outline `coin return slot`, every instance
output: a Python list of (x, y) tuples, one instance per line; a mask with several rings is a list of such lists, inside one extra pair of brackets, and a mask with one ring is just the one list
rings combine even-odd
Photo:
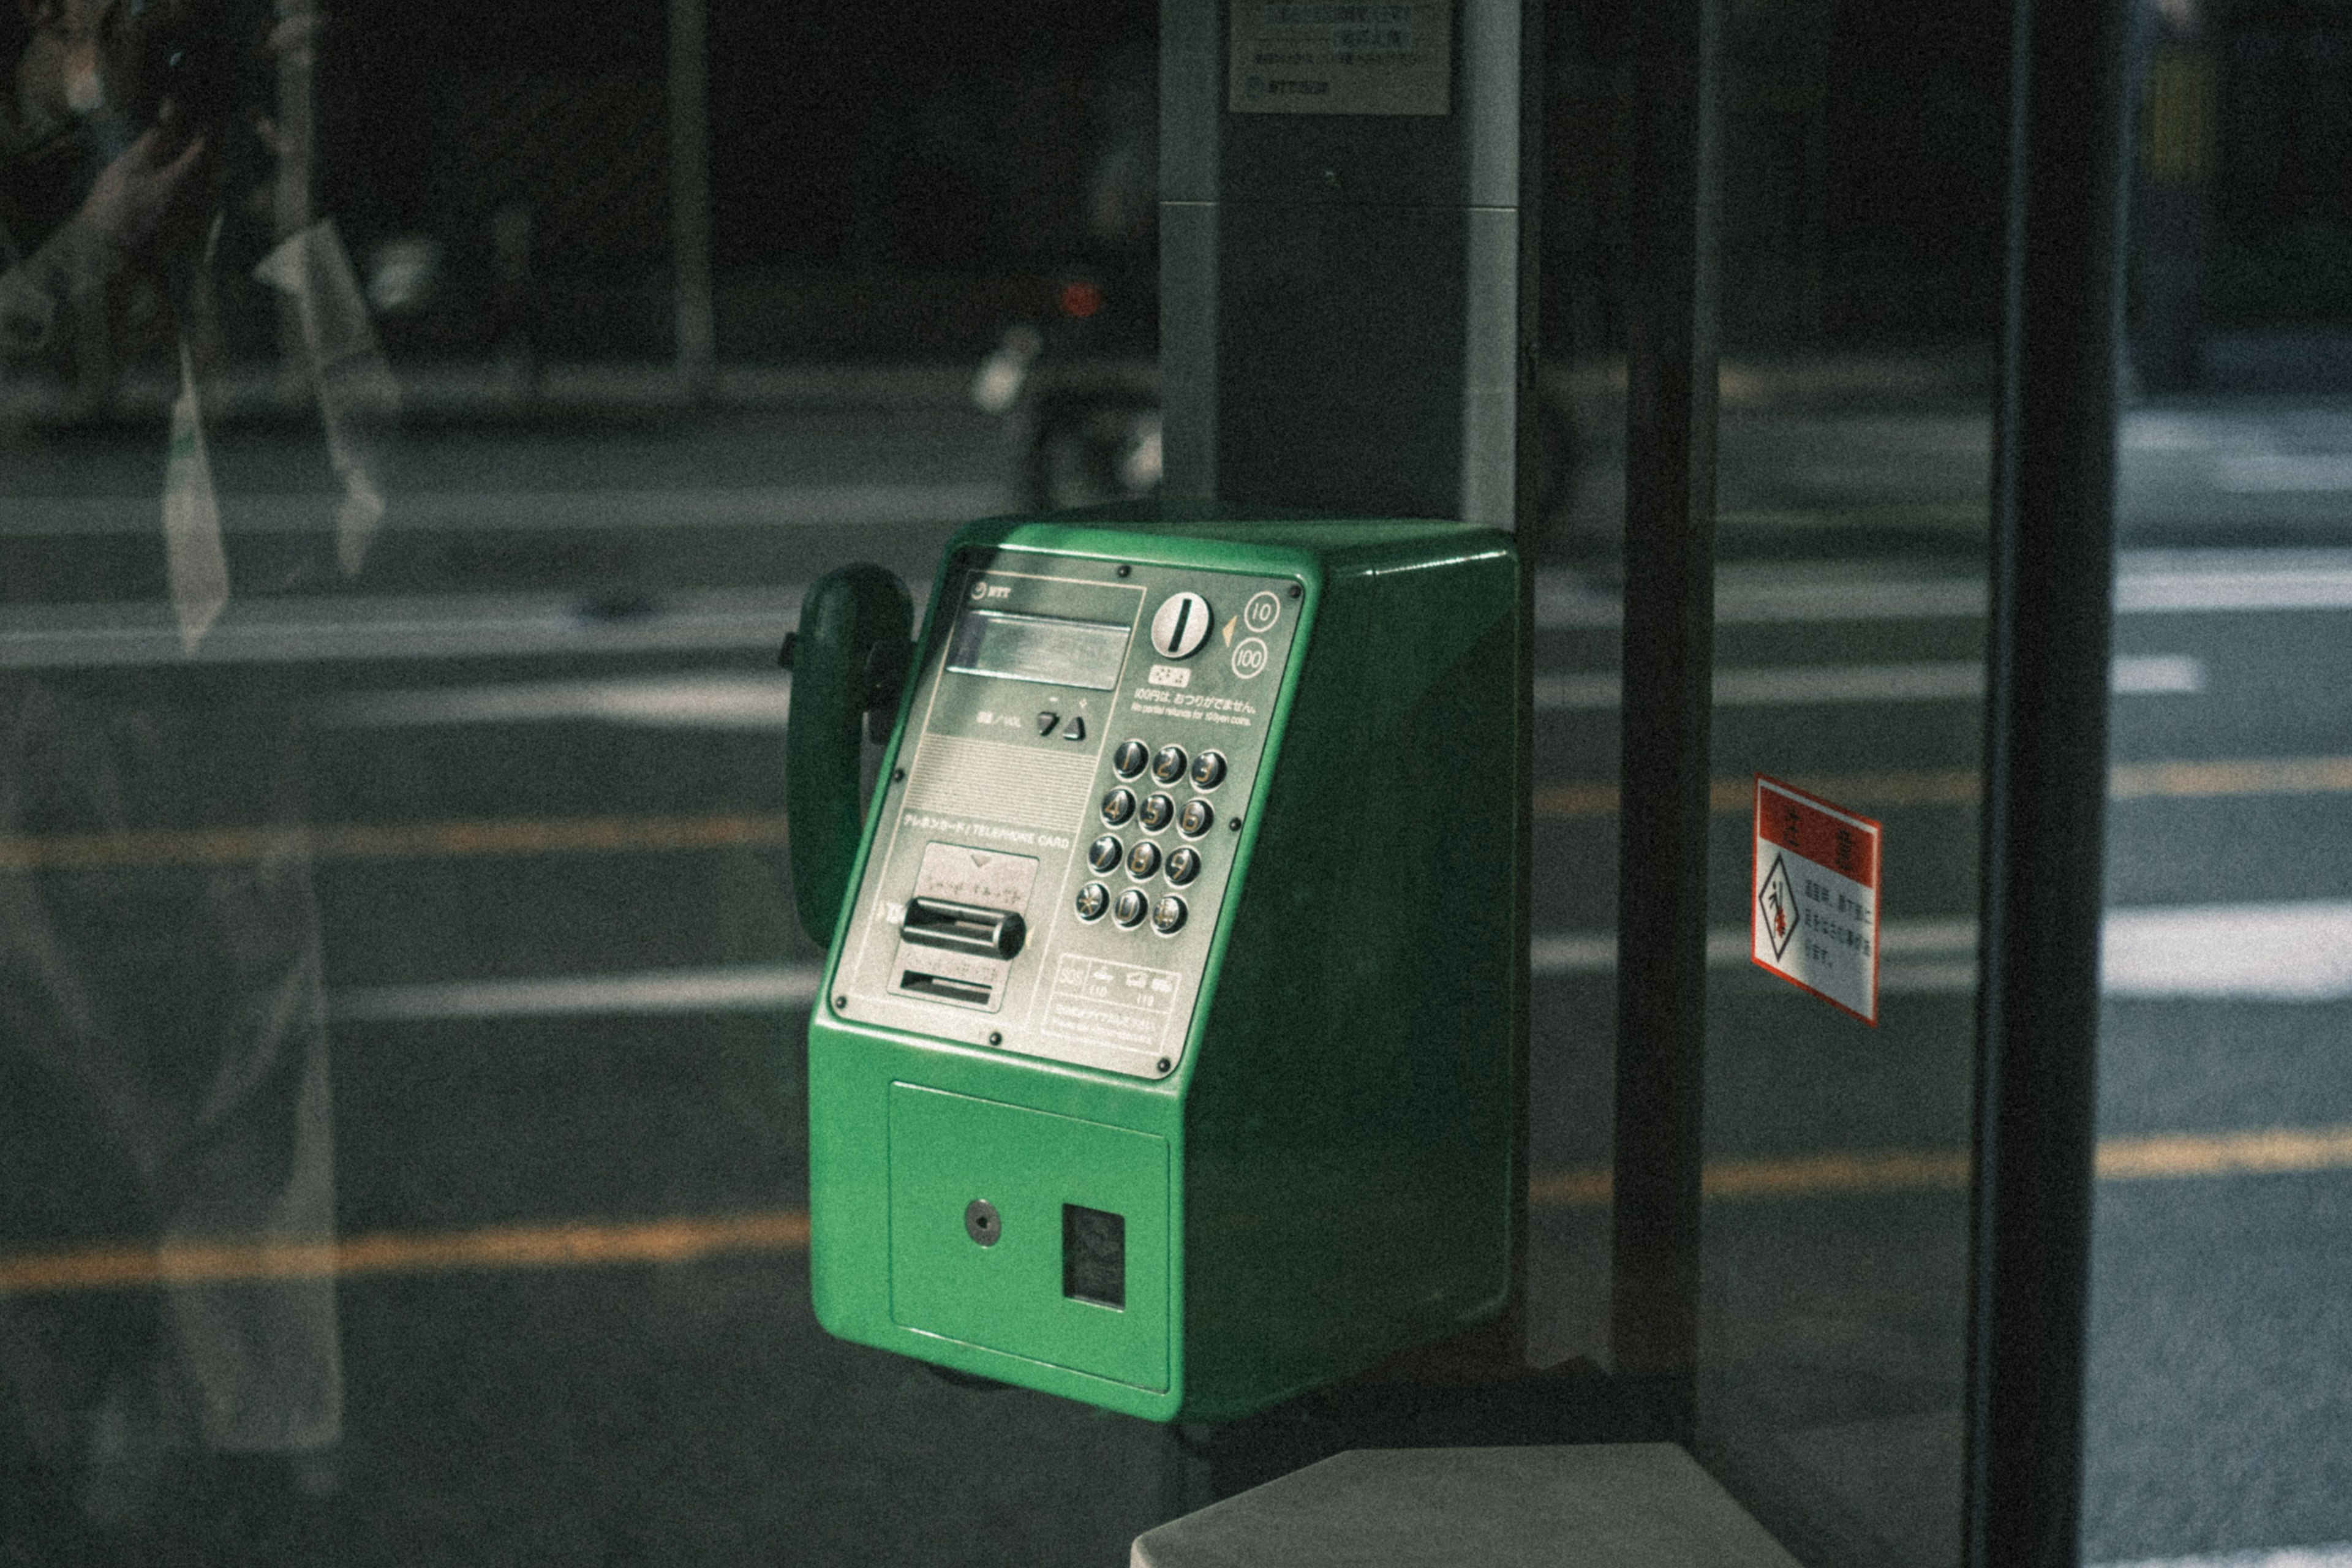
[[(901, 931), (902, 940), (909, 943), (996, 959), (1010, 959), (1020, 953), (1025, 936), (1025, 925), (1021, 914), (930, 898), (916, 898), (908, 902)], [(984, 993), (988, 988), (966, 986)], [(914, 990), (911, 979), (903, 984)]]
[(987, 1006), (992, 998), (993, 987), (984, 984), (908, 969), (899, 976), (898, 988), (904, 992), (971, 1005)]
[(1069, 1204), (1063, 1205), (1063, 1290), (1066, 1298), (1124, 1310), (1125, 1301), (1124, 1217), (1118, 1214)]

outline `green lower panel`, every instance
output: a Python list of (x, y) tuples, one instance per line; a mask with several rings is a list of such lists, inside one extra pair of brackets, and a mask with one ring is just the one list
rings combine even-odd
[[(1169, 1387), (1169, 1151), (1164, 1138), (900, 1082), (890, 1085), (888, 1139), (891, 1317), (899, 1325), (1154, 1391)], [(977, 1200), (992, 1206), (994, 1240), (983, 1246), (966, 1226), (967, 1212)]]

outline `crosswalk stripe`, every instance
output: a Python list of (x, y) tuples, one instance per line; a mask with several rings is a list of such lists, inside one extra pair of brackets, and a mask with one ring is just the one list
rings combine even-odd
[(2352, 1568), (2352, 1542), (2330, 1544), (2191, 1555), (2104, 1564), (2099, 1568)]

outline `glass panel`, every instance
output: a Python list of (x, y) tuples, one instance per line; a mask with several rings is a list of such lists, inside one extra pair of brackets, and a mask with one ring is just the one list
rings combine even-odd
[[(1172, 1509), (1162, 1431), (1045, 1396), (970, 1386), (828, 1339), (810, 1312), (802, 1046), (818, 954), (791, 917), (776, 651), (807, 582), (847, 560), (878, 560), (924, 593), (947, 535), (1049, 479), (1066, 491), (1148, 488), (1158, 455), (1150, 385), (1152, 5), (1064, 12), (924, 3), (877, 32), (833, 12), (692, 0), (314, 7), (310, 0), (58, 0), (0, 10), (0, 1558), (30, 1562), (358, 1563), (561, 1560), (1108, 1563)], [(1023, 377), (1076, 367), (1109, 390), (1034, 444)], [(693, 195), (708, 186), (710, 285), (698, 283)]]
[(2137, 61), (2140, 102), (2128, 269), (2128, 397), (2120, 420), (2117, 584), (2100, 1063), (2100, 1180), (2094, 1219), (2082, 1557), (2091, 1563), (2326, 1560), (2352, 1538), (2352, 1498), (2341, 1478), (2347, 1431), (2340, 1250), (2312, 1242), (2338, 1230), (2352, 1150), (2352, 1079), (2343, 1048), (2352, 1005), (2352, 842), (2344, 710), (2352, 437), (2345, 403), (2352, 70), (2352, 16), (2333, 6), (2160, 6), (2144, 20)]
[[(1949, 1565), (1959, 1552), (1985, 591), (1992, 352), (2000, 296), (2005, 50), (1995, 10), (1943, 11), (1926, 47), (1909, 18), (1802, 0), (1753, 0), (1726, 7), (1722, 372), (1699, 1455), (1804, 1563)], [(1778, 805), (1761, 841), (1754, 814), (1759, 773), (1838, 810)], [(1753, 943), (1750, 922), (1786, 911), (1800, 921)], [(1866, 886), (1866, 828), (1877, 824), (1876, 897)], [(1750, 955), (1809, 979), (1811, 993)]]

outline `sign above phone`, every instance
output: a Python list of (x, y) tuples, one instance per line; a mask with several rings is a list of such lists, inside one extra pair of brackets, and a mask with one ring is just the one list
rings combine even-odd
[(1234, 0), (1231, 5), (1229, 111), (1238, 113), (1442, 116), (1450, 112), (1453, 0)]

